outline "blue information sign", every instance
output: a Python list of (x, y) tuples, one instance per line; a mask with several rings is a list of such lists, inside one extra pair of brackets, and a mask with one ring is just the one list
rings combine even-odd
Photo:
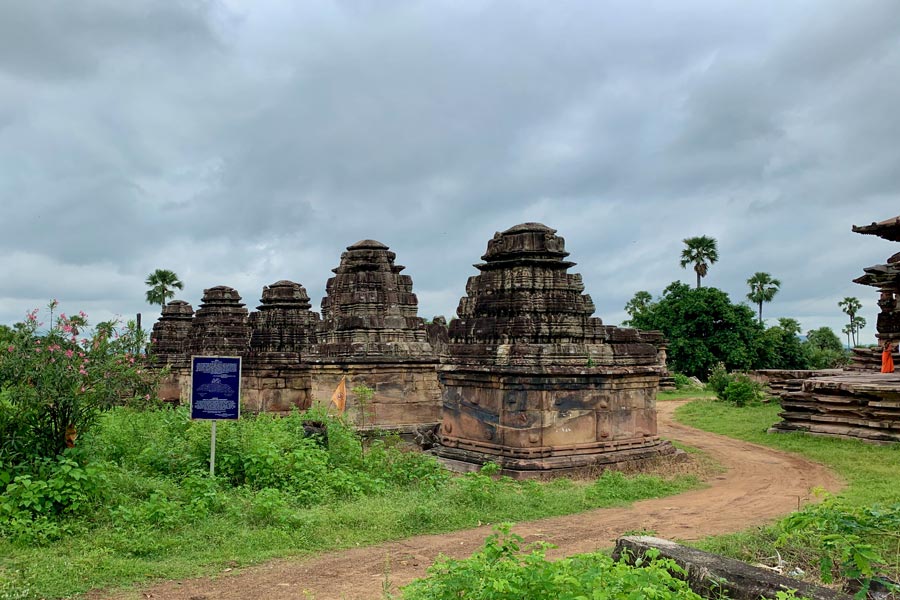
[(235, 420), (239, 418), (240, 400), (241, 357), (192, 356), (191, 396), (191, 418), (210, 420)]

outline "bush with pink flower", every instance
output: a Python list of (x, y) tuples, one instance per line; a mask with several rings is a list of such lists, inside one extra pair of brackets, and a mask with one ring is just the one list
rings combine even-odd
[[(88, 323), (86, 313), (69, 316), (61, 313), (46, 331), (42, 331), (36, 308), (26, 314), (25, 321), (6, 331), (0, 355), (0, 464), (13, 465), (43, 457), (54, 457), (77, 443), (77, 437), (91, 428), (101, 411), (118, 404), (150, 401), (154, 399), (158, 373), (146, 368), (146, 357), (140, 351), (145, 341), (144, 334), (132, 322), (122, 326), (116, 321), (99, 323), (89, 335), (85, 333)], [(50, 302), (51, 316), (56, 303)]]

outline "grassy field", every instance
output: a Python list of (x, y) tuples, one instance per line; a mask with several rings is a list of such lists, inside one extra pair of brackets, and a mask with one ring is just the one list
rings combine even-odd
[[(834, 498), (820, 507), (810, 509), (807, 526), (798, 531), (788, 531), (792, 519), (737, 534), (715, 537), (698, 544), (701, 548), (747, 561), (773, 563), (779, 555), (787, 564), (804, 570), (807, 579), (818, 580), (824, 571), (826, 582), (830, 575), (839, 575), (839, 562), (853, 569), (854, 558), (865, 564), (870, 549), (880, 556), (873, 570), (897, 581), (900, 574), (900, 445), (878, 446), (855, 441), (807, 435), (800, 433), (770, 434), (765, 431), (778, 420), (779, 405), (775, 403), (753, 405), (740, 408), (721, 402), (700, 400), (679, 408), (675, 417), (681, 422), (701, 429), (799, 454), (830, 467), (846, 481), (847, 487)], [(822, 569), (822, 559), (830, 555), (836, 565)], [(861, 547), (862, 557), (853, 553)]]
[(777, 402), (737, 408), (725, 403), (708, 400), (693, 402), (678, 409), (675, 416), (680, 422), (708, 431), (800, 454), (830, 467), (846, 481), (848, 486), (839, 496), (857, 505), (878, 503), (889, 504), (900, 502), (900, 446), (879, 446), (851, 440), (846, 440), (795, 433), (766, 434), (768, 428), (779, 420), (777, 414), (781, 409)]
[(8, 526), (0, 540), (0, 600), (65, 597), (92, 589), (123, 586), (156, 578), (180, 578), (202, 575), (277, 557), (304, 555), (429, 533), (436, 533), (507, 521), (521, 521), (623, 504), (641, 499), (676, 494), (702, 485), (708, 463), (674, 474), (661, 472), (630, 476), (609, 472), (594, 480), (559, 479), (548, 483), (519, 482), (478, 473), (451, 477), (438, 468), (431, 457), (405, 451), (389, 441), (363, 448), (344, 427), (329, 428), (329, 449), (296, 443), (291, 435), (292, 419), (249, 419), (221, 427), (218, 457), (222, 475), (213, 481), (201, 474), (209, 441), (203, 423), (192, 422), (177, 412), (142, 413), (115, 411), (105, 417), (103, 429), (85, 443), (99, 464), (99, 474), (91, 475), (101, 490), (81, 514), (48, 518), (34, 514), (20, 526)]
[(706, 389), (686, 388), (681, 390), (667, 391), (659, 392), (657, 396), (658, 401), (684, 400), (687, 399), (711, 399), (715, 398), (715, 394), (711, 391)]

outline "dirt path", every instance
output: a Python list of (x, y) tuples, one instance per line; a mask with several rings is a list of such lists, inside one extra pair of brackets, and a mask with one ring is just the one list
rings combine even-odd
[[(658, 403), (660, 435), (703, 450), (728, 469), (711, 481), (711, 487), (671, 497), (637, 502), (627, 508), (600, 509), (574, 515), (544, 519), (520, 524), (513, 529), (527, 540), (545, 540), (559, 547), (551, 555), (562, 556), (611, 546), (619, 535), (626, 531), (651, 530), (663, 538), (689, 540), (746, 529), (772, 520), (791, 511), (809, 499), (810, 489), (820, 486), (835, 492), (842, 485), (838, 478), (824, 467), (793, 455), (693, 429), (674, 422), (673, 413), (684, 401)], [(421, 576), (439, 553), (462, 558), (477, 550), (490, 532), (490, 526), (453, 533), (414, 537), (402, 541), (331, 553), (313, 558), (277, 560), (213, 578), (165, 582), (143, 590), (104, 597), (113, 600), (132, 598), (171, 600), (205, 600), (374, 599), (381, 598), (386, 569), (392, 586), (399, 586)]]

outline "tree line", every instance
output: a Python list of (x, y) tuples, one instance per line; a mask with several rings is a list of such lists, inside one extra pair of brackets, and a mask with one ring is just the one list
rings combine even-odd
[[(696, 275), (696, 288), (678, 281), (668, 285), (656, 301), (648, 291), (639, 290), (624, 308), (630, 317), (623, 324), (640, 329), (653, 329), (662, 331), (669, 341), (668, 358), (670, 370), (704, 379), (720, 363), (730, 370), (771, 369), (817, 369), (839, 367), (848, 362), (848, 353), (837, 335), (828, 326), (808, 331), (804, 341), (800, 336), (802, 329), (798, 321), (791, 318), (780, 318), (777, 325), (766, 328), (763, 319), (763, 305), (772, 301), (780, 289), (781, 281), (764, 272), (756, 272), (746, 281), (749, 288), (746, 298), (756, 306), (756, 312), (746, 304), (734, 304), (725, 292), (713, 287), (702, 287), (702, 280), (719, 258), (716, 240), (708, 235), (684, 239), (680, 262), (682, 269), (692, 265)], [(859, 331), (865, 326), (865, 320), (857, 315), (862, 306), (857, 298), (847, 297), (838, 304), (850, 319), (843, 332), (848, 335), (848, 345), (858, 342)]]

